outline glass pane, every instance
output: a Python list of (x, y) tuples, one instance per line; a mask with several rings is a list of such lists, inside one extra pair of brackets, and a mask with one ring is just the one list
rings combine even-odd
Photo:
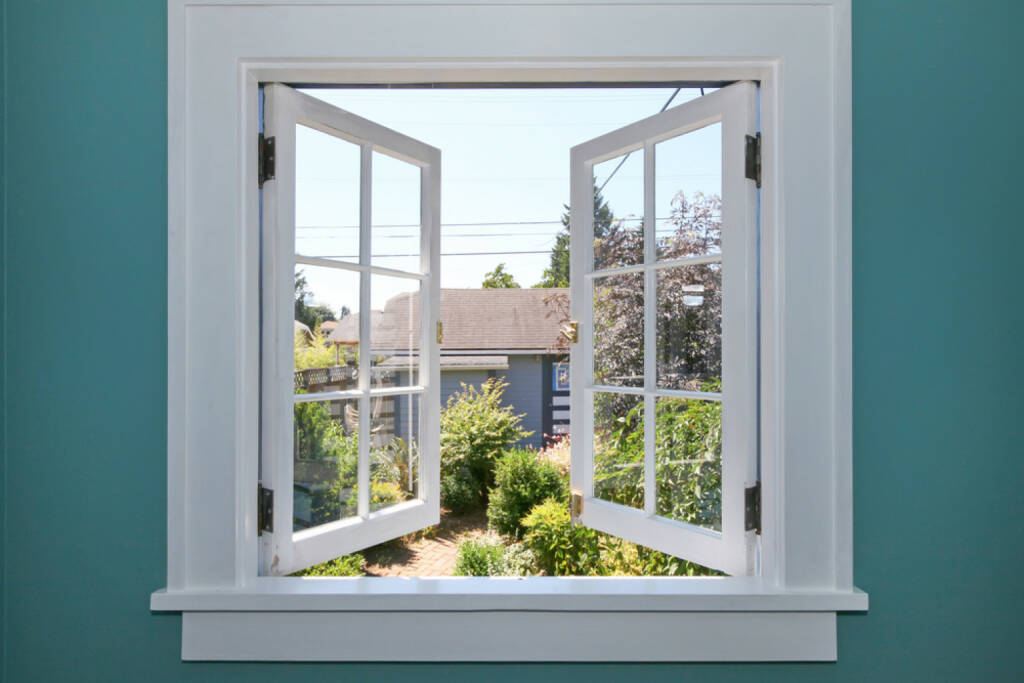
[(297, 265), (295, 273), (296, 292), (294, 352), (296, 392), (304, 393), (357, 389), (360, 278), (358, 273), (326, 267)]
[(720, 391), (722, 360), (722, 292), (721, 263), (662, 268), (657, 273), (657, 383), (659, 388), (699, 391)]
[(419, 395), (397, 395), (371, 398), (371, 443), (370, 466), (371, 489), (370, 506), (371, 512), (418, 497), (418, 477), (419, 459), (418, 446), (419, 416)]
[(663, 260), (721, 252), (721, 159), (721, 123), (717, 123), (662, 142), (655, 145), (655, 225), (658, 259)]
[(644, 259), (643, 231), (644, 182), (643, 176), (643, 149), (594, 165), (594, 270), (642, 263)]
[(594, 496), (600, 499), (640, 509), (644, 507), (644, 400), (642, 396), (600, 392), (594, 394)]
[(357, 515), (356, 489), (358, 462), (358, 402), (354, 399), (346, 400), (297, 402), (294, 407), (294, 496), (293, 529), (299, 530)]
[(371, 239), (372, 265), (412, 272), (420, 272), (421, 180), (421, 168), (374, 151), (372, 162), (372, 234)]
[(612, 386), (642, 387), (644, 382), (644, 363), (643, 359), (644, 339), (644, 277), (641, 272), (594, 278), (593, 310), (594, 364), (594, 383)]
[(360, 149), (357, 145), (299, 124), (296, 128), (296, 194), (295, 199), (296, 253), (350, 262), (358, 262), (359, 252), (360, 192)]
[(372, 372), (371, 376), (373, 389), (393, 386), (414, 386), (417, 382), (419, 335), (419, 303), (420, 281), (375, 274), (371, 276), (372, 307), (373, 323), (371, 332)]
[(721, 513), (722, 403), (713, 401), (658, 397), (656, 401), (656, 515), (693, 524), (721, 532)]

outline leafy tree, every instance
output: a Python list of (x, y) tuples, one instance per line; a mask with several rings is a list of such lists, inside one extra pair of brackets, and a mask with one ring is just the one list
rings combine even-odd
[[(313, 305), (309, 303), (314, 294), (309, 290), (308, 283), (302, 271), (298, 271), (295, 275), (294, 291), (295, 289), (294, 315), (296, 320), (305, 324), (312, 330), (321, 322), (336, 319), (335, 313), (326, 305)], [(343, 318), (346, 314), (347, 308), (342, 310)]]
[[(294, 344), (294, 367), (296, 371), (312, 368), (322, 368), (336, 365), (336, 359), (338, 352), (327, 343), (326, 338), (318, 324), (313, 330), (313, 335), (311, 339), (303, 332), (296, 332)], [(338, 358), (344, 365), (345, 358)]]
[[(656, 298), (657, 356), (659, 383), (665, 388), (697, 390), (702, 383), (721, 377), (721, 269), (719, 263), (661, 269), (658, 274)], [(636, 385), (643, 372), (644, 295), (642, 274), (628, 273), (598, 279), (594, 289), (594, 378), (603, 383)], [(670, 221), (674, 228), (669, 235), (658, 239), (657, 248), (659, 258), (669, 260), (721, 251), (721, 200), (719, 196), (697, 193), (691, 201), (680, 192), (673, 200)], [(604, 264), (636, 263), (635, 255), (643, 253), (642, 233), (622, 228), (614, 221), (612, 228), (595, 246)]]
[[(564, 205), (564, 211), (561, 217), (562, 229), (556, 237), (556, 241), (551, 253), (549, 267), (544, 270), (541, 281), (535, 287), (544, 288), (569, 287), (570, 266), (569, 253), (570, 241), (569, 228), (570, 222), (569, 207)], [(612, 228), (614, 220), (612, 212), (596, 185), (594, 191), (594, 231), (595, 239), (600, 239), (607, 235)]]
[(499, 263), (497, 267), (492, 271), (486, 274), (482, 283), (482, 288), (488, 289), (511, 288), (520, 288), (520, 286), (515, 280), (511, 273), (505, 271), (505, 263)]

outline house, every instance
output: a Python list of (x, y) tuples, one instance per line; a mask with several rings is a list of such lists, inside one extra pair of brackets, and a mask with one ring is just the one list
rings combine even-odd
[[(523, 446), (542, 447), (545, 436), (568, 433), (568, 364), (558, 346), (564, 306), (569, 290), (562, 288), (542, 289), (441, 289), (441, 318), (443, 333), (440, 363), (442, 405), (465, 384), (479, 385), (491, 378), (501, 377), (508, 383), (503, 400), (523, 416), (523, 426), (534, 433), (520, 442)], [(418, 349), (418, 293), (404, 293), (388, 299), (382, 311), (373, 311), (371, 349), (375, 357), (385, 357), (374, 367), (394, 370), (396, 385), (411, 385), (408, 375)], [(344, 318), (327, 338), (329, 342), (339, 346), (358, 344), (358, 313)], [(401, 396), (395, 400), (395, 434), (401, 436), (408, 431), (408, 412), (401, 409)]]

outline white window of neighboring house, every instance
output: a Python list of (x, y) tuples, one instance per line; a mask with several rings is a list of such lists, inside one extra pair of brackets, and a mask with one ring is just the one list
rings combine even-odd
[[(853, 586), (850, 285), (851, 149), (850, 9), (848, 0), (617, 2), (575, 0), (551, 5), (462, 0), (379, 5), (346, 1), (169, 0), (169, 172), (168, 579), (151, 598), (152, 609), (183, 612), (182, 656), (187, 659), (311, 660), (676, 661), (828, 660), (836, 657), (836, 612), (867, 609), (867, 596)], [(733, 82), (715, 93), (572, 149), (572, 303), (579, 339), (571, 356), (574, 483), (580, 522), (726, 571), (716, 578), (317, 579), (277, 576), (435, 522), (438, 510), (437, 224), (439, 156), (437, 150), (279, 85), (267, 87), (266, 137), (274, 137), (275, 177), (259, 196), (257, 95), (260, 84), (664, 83)], [(296, 264), (344, 283), (357, 324), (352, 378), (296, 379), (293, 364), (292, 289)], [(659, 163), (702, 134), (716, 136), (722, 148), (722, 214), (692, 244), (664, 241), (658, 227)], [(297, 209), (294, 183), (307, 143), (331, 147), (361, 202), (335, 206), (360, 228), (348, 251), (297, 254), (292, 233)], [(408, 206), (421, 230), (412, 258), (402, 267), (373, 261), (373, 171), (388, 164), (410, 175)], [(700, 492), (722, 502), (679, 510), (671, 492), (658, 488), (659, 471), (693, 484), (693, 472), (718, 461), (715, 443), (682, 448), (666, 429), (683, 404), (723, 414), (719, 483)], [(296, 437), (295, 421), (313, 419), (316, 408), (336, 417), (350, 451), (336, 506), (312, 510), (309, 445)], [(402, 402), (419, 401), (419, 427), (408, 434), (402, 494), (384, 501), (372, 491), (372, 426)], [(595, 235), (592, 188), (626, 155), (643, 169), (632, 198), (643, 218), (639, 232)], [(411, 334), (384, 340), (373, 334), (374, 291), (406, 293)], [(602, 457), (611, 422), (643, 426), (629, 482)], [(381, 386), (374, 350), (412, 359), (402, 382)], [(761, 193), (748, 177), (746, 143), (761, 131)], [(760, 485), (760, 535), (748, 526), (748, 494)], [(260, 480), (276, 494), (268, 507), (256, 488)], [(635, 343), (608, 343), (617, 329)], [(271, 228), (260, 245), (260, 212)]]

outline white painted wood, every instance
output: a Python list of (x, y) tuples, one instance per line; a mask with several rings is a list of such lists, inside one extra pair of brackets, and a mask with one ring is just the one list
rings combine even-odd
[(860, 611), (868, 608), (868, 596), (855, 588), (852, 592), (785, 592), (759, 577), (697, 577), (689, 578), (591, 577), (405, 578), (345, 579), (278, 577), (261, 577), (242, 589), (176, 592), (158, 591), (151, 595), (151, 609), (158, 611), (418, 611), (532, 610), (553, 611), (788, 611)]
[[(422, 281), (428, 289), (438, 269), (409, 273), (374, 267), (371, 261), (372, 209), (372, 164), (374, 152), (385, 153), (415, 164), (421, 169), (439, 163), (439, 154), (429, 146), (279, 84), (266, 86), (265, 113), (266, 134), (277, 139), (276, 178), (264, 185), (264, 293), (272, 303), (264, 308), (264, 348), (265, 352), (263, 486), (282, 493), (274, 496), (274, 531), (263, 538), (262, 574), (283, 575), (430, 526), (439, 516), (439, 501), (422, 499), (370, 513), (370, 467), (371, 397), (405, 394), (421, 396), (421, 405), (439, 401), (439, 393), (422, 386), (378, 388), (371, 386), (370, 317), (372, 274), (396, 274)], [(357, 390), (294, 395), (293, 383), (293, 273), (296, 262), (356, 271), (360, 282), (359, 369)], [(304, 125), (360, 146), (360, 243), (358, 264), (346, 264), (330, 260), (295, 256), (295, 126)], [(355, 398), (359, 411), (359, 427), (356, 516), (301, 531), (293, 531), (293, 412), (295, 403)], [(432, 442), (419, 439), (421, 460), (439, 459), (439, 436)], [(438, 241), (437, 225), (424, 225), (425, 241)], [(421, 202), (435, 190), (429, 182), (421, 186)], [(421, 331), (431, 328), (429, 317), (421, 315)], [(436, 354), (438, 349), (428, 347), (425, 355)]]
[(585, 278), (590, 280), (611, 275), (639, 272), (645, 272), (650, 269), (660, 269), (683, 265), (695, 265), (721, 262), (721, 254), (709, 254), (692, 256), (669, 260), (656, 261), (656, 262), (596, 270), (586, 273)]
[[(631, 0), (568, 0), (555, 4), (453, 0), (442, 7), (428, 0), (407, 0), (399, 5), (330, 0), (168, 0), (168, 585), (179, 596), (205, 590), (217, 593), (287, 580), (257, 577), (255, 479), (258, 311), (253, 305), (259, 265), (256, 248), (258, 205), (255, 189), (256, 94), (258, 82), (346, 83), (481, 82), (495, 83), (708, 80), (759, 80), (761, 87), (762, 164), (762, 436), (763, 526), (761, 579), (790, 599), (852, 587), (850, 251), (851, 157), (850, 1), (844, 0), (748, 0), (741, 4), (704, 0), (649, 3)], [(353, 581), (368, 610), (406, 592), (421, 596), (436, 590), (434, 584)], [(576, 609), (601, 605), (615, 589), (599, 579)], [(572, 374), (578, 385), (590, 360), (577, 349), (572, 355)], [(424, 353), (426, 390), (437, 391), (439, 370)], [(711, 595), (708, 608), (729, 609), (729, 599)], [(590, 186), (571, 189), (572, 202), (578, 203)], [(644, 35), (644, 41), (621, 41), (624, 31)], [(284, 604), (297, 598), (285, 590), (276, 596)], [(503, 27), (499, 32), (477, 30), (481, 23)], [(571, 588), (572, 582), (552, 591), (552, 600)], [(573, 242), (574, 258), (590, 247)], [(587, 473), (572, 469), (574, 486)], [(687, 40), (679, 42), (679, 26), (687, 26)], [(431, 475), (422, 476), (429, 501)], [(423, 206), (439, 207), (439, 194)], [(590, 426), (573, 414), (573, 425)], [(573, 301), (575, 319), (585, 322)]]
[(334, 260), (316, 257), (312, 257), (295, 254), (295, 263), (358, 272), (371, 272), (378, 274), (423, 281), (429, 277), (426, 273), (412, 273), (406, 271)]
[[(745, 178), (745, 138), (757, 131), (756, 84), (740, 82), (581, 144), (570, 150), (575, 186), (591, 183), (593, 165), (632, 150), (644, 149), (644, 265), (629, 270), (645, 274), (644, 317), (644, 388), (618, 392), (645, 395), (645, 495), (643, 512), (594, 498), (592, 480), (586, 486), (581, 521), (591, 527), (735, 575), (751, 575), (755, 568), (755, 538), (745, 530), (744, 489), (757, 480), (757, 195), (754, 181)], [(722, 254), (700, 257), (699, 263), (721, 262), (723, 270), (723, 310), (722, 321), (723, 388), (721, 393), (686, 392), (690, 397), (723, 402), (722, 533), (715, 533), (655, 516), (655, 396), (668, 394), (656, 387), (656, 250), (654, 224), (655, 143), (720, 121), (722, 134)], [(581, 460), (581, 471), (593, 467), (592, 431), (572, 442), (572, 460)], [(575, 280), (570, 299), (577, 301), (584, 285), (593, 286), (593, 259), (585, 254), (571, 266), (583, 272), (583, 280)], [(593, 411), (592, 367), (585, 379), (586, 391), (574, 392), (571, 397), (584, 417)], [(571, 231), (592, 236), (592, 220), (571, 224)], [(590, 212), (594, 200), (586, 198), (586, 213)], [(592, 296), (585, 299), (584, 306), (592, 310)]]
[(189, 612), (183, 618), (182, 660), (234, 661), (600, 661), (605, 662), (710, 661), (832, 661), (836, 660), (836, 614), (828, 612), (787, 613), (783, 612), (651, 612), (647, 613), (597, 612), (580, 613), (507, 611), (462, 613), (442, 612), (430, 614), (429, 628), (424, 628), (423, 613), (401, 612), (338, 613), (324, 612), (286, 613)]
[[(359, 275), (360, 286), (359, 303), (360, 312), (359, 329), (358, 385), (361, 393), (358, 403), (358, 416), (357, 513), (360, 518), (354, 526), (360, 527), (369, 514), (370, 488), (370, 423), (371, 411), (368, 393), (371, 386), (371, 343), (372, 301), (371, 294), (372, 278), (369, 270), (362, 270)], [(364, 140), (356, 139), (360, 146), (360, 193), (359, 264), (365, 268), (371, 265), (372, 214), (373, 196), (372, 177), (373, 147)], [(328, 534), (338, 536), (342, 539), (351, 537), (354, 529), (339, 527), (334, 534), (329, 531), (319, 534), (314, 538), (322, 538)], [(333, 543), (324, 542), (322, 550), (333, 552)], [(296, 567), (303, 566), (296, 562)]]
[[(642, 270), (644, 278), (644, 312), (643, 316), (644, 336), (644, 386), (648, 388), (656, 387), (657, 363), (657, 342), (656, 323), (657, 317), (656, 272), (650, 268)], [(644, 264), (654, 264), (657, 260), (655, 221), (655, 182), (656, 172), (654, 143), (645, 142), (643, 148), (643, 230)], [(648, 517), (655, 516), (657, 491), (656, 480), (656, 419), (656, 397), (651, 394), (644, 394), (644, 514)]]
[[(349, 399), (357, 399), (364, 395), (364, 391), (358, 389), (352, 390), (308, 393), (294, 395), (293, 403), (344, 400)], [(416, 395), (424, 393), (425, 388), (421, 386), (415, 386), (409, 387), (402, 386), (398, 387), (392, 387), (370, 388), (369, 397), (404, 395)]]

